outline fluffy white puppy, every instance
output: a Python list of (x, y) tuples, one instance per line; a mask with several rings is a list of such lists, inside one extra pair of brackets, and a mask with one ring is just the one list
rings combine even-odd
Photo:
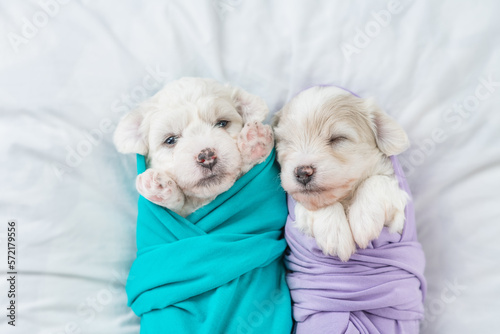
[(268, 112), (267, 106), (263, 100), (238, 88), (221, 84), (211, 79), (193, 78), (182, 78), (167, 85), (149, 100), (123, 118), (118, 125), (114, 135), (114, 142), (118, 150), (123, 153), (137, 153), (146, 156), (148, 169), (137, 177), (136, 186), (139, 193), (150, 201), (170, 209), (183, 216), (187, 216), (198, 208), (212, 201), (216, 196), (230, 188), (238, 177), (250, 170), (254, 165), (263, 162), (271, 151), (274, 143), (273, 133), (270, 126), (261, 124)]
[(389, 156), (399, 154), (408, 148), (409, 142), (405, 131), (391, 118), (380, 109), (372, 99), (359, 98), (346, 91), (336, 87), (314, 87), (300, 93), (279, 111), (274, 120), (277, 152), (281, 170), (282, 187), (297, 201), (295, 212), (297, 228), (314, 239), (325, 254), (336, 255), (343, 261), (347, 261), (356, 250), (356, 244), (361, 248), (366, 248), (370, 241), (377, 238), (384, 226), (388, 226), (391, 232), (402, 232), (405, 218), (404, 211), (408, 198), (407, 194), (399, 188)]

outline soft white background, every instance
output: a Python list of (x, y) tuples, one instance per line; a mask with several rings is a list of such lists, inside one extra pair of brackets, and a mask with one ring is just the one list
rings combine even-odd
[[(391, 1), (304, 1), (226, 0), (204, 1), (98, 1), (69, 0), (17, 1), (1, 0), (0, 5), (0, 304), (0, 333), (139, 333), (139, 321), (126, 305), (124, 285), (129, 268), (135, 256), (135, 223), (137, 194), (134, 189), (135, 157), (119, 155), (111, 144), (112, 128), (123, 114), (160, 89), (163, 83), (188, 75), (211, 77), (240, 86), (264, 98), (273, 113), (301, 89), (317, 84), (337, 84), (364, 96), (375, 96), (384, 109), (404, 125), (413, 145), (402, 157), (415, 200), (419, 235), (427, 257), (426, 275), (428, 280), (427, 317), (422, 333), (497, 333), (500, 326), (500, 28), (499, 1), (399, 1), (399, 11), (380, 25), (373, 14), (387, 9)], [(6, 220), (18, 220), (18, 315), (16, 328), (6, 326)], [(360, 47), (350, 56), (341, 51), (347, 44)], [(452, 108), (468, 103), (471, 107), (461, 114)], [(360, 36), (366, 28), (373, 37)], [(489, 79), (495, 85), (483, 86)]]

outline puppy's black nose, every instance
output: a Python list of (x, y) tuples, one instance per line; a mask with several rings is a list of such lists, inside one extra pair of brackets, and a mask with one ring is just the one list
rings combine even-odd
[(217, 157), (214, 149), (210, 148), (204, 148), (199, 154), (197, 158), (197, 162), (203, 167), (212, 170), (213, 166), (217, 163)]
[(313, 175), (315, 170), (312, 166), (300, 166), (295, 169), (295, 174), (297, 181), (305, 185), (311, 181)]

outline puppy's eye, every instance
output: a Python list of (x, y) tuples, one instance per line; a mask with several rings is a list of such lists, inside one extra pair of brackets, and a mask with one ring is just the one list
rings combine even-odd
[(342, 136), (334, 136), (330, 138), (329, 143), (332, 145), (337, 144), (344, 141), (349, 140), (346, 137)]
[(229, 121), (225, 120), (222, 120), (218, 121), (215, 125), (215, 127), (224, 128), (229, 124)]
[(178, 137), (176, 136), (171, 136), (167, 138), (164, 142), (166, 144), (171, 146), (175, 145), (176, 141), (177, 143)]

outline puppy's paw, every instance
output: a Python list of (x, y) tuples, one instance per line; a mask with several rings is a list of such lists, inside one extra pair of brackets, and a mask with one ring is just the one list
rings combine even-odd
[(388, 226), (390, 232), (393, 233), (397, 233), (402, 234), (405, 222), (405, 216), (404, 211), (399, 211), (394, 214), (393, 220), (388, 223), (386, 223), (386, 226)]
[(265, 125), (259, 122), (254, 122), (248, 123), (242, 129), (238, 138), (238, 147), (242, 156), (244, 165), (250, 165), (252, 166), (263, 162), (267, 157), (271, 151), (274, 145), (274, 137), (272, 129), (269, 125)]
[(409, 195), (404, 191), (398, 188), (399, 189), (394, 190), (394, 197), (392, 201), (392, 214), (387, 220), (386, 225), (391, 233), (397, 233), (402, 234), (406, 218), (405, 213), (405, 208), (409, 199)]
[(185, 198), (183, 193), (174, 181), (164, 172), (153, 169), (147, 169), (145, 172), (137, 176), (136, 181), (136, 187), (139, 193), (144, 197), (154, 203), (177, 212), (183, 207)]
[(312, 227), (314, 226), (314, 212), (307, 210), (304, 206), (297, 202), (295, 206), (295, 220), (294, 224), (297, 229), (304, 234), (312, 237), (313, 235)]
[(409, 198), (405, 191), (400, 189), (397, 179), (393, 176), (375, 175), (365, 180), (358, 188), (349, 208), (348, 217), (352, 232), (355, 240), (360, 248), (366, 248), (371, 241), (378, 238), (384, 226), (388, 226), (390, 231), (402, 233), (405, 220), (404, 209)]
[(365, 249), (372, 240), (377, 239), (383, 229), (385, 218), (385, 213), (382, 207), (365, 207), (358, 202), (353, 202), (349, 208), (348, 219), (355, 242), (360, 248)]
[(342, 261), (346, 262), (356, 250), (356, 246), (342, 204), (337, 203), (333, 205), (313, 212), (314, 218), (314, 223), (311, 227), (314, 237), (318, 246), (323, 252), (325, 255), (338, 256)]

